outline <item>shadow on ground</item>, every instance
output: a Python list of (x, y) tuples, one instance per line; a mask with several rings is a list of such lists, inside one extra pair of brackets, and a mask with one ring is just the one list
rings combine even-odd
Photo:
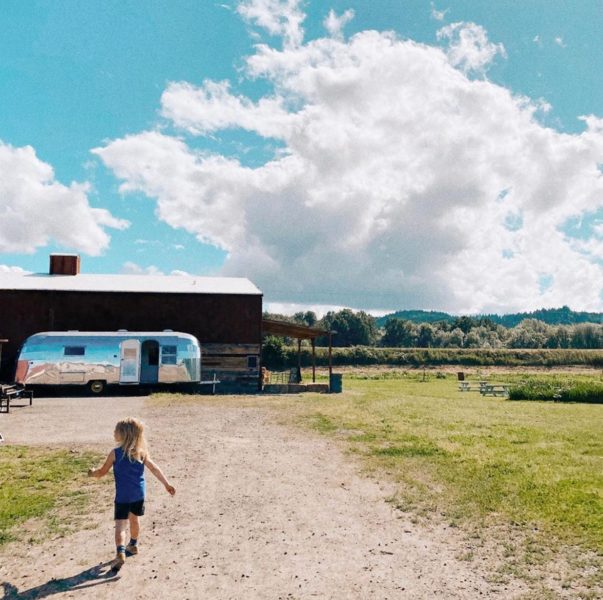
[[(112, 397), (135, 396), (147, 396), (154, 393), (174, 393), (203, 395), (212, 394), (212, 387), (207, 385), (187, 384), (156, 384), (151, 386), (139, 385), (109, 385), (99, 394), (92, 393), (83, 386), (69, 385), (28, 386), (34, 393), (34, 403), (36, 398), (69, 397)], [(15, 401), (14, 406), (17, 406), (21, 399)], [(12, 409), (13, 403), (10, 404)]]
[(45, 583), (30, 589), (20, 591), (16, 586), (8, 582), (4, 582), (0, 583), (0, 587), (4, 593), (4, 598), (8, 600), (45, 598), (60, 593), (79, 590), (117, 581), (117, 573), (108, 567), (112, 562), (108, 561), (87, 569), (77, 574), (70, 577), (58, 579), (52, 579)]

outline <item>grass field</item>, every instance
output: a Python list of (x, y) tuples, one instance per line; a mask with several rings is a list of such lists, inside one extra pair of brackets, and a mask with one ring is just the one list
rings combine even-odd
[(424, 514), (436, 510), (453, 522), (480, 519), (497, 514), (512, 523), (531, 523), (568, 543), (577, 543), (593, 549), (603, 549), (603, 406), (571, 403), (524, 402), (481, 396), (478, 392), (460, 393), (452, 377), (441, 378), (429, 377), (423, 382), (421, 373), (396, 379), (377, 380), (344, 378), (344, 394), (311, 396), (302, 405), (300, 418), (322, 433), (343, 434), (351, 448), (362, 455), (371, 466), (384, 469), (405, 485), (400, 487), (398, 502), (400, 507)]
[[(304, 395), (303, 400), (283, 401), (296, 420), (324, 434), (338, 438), (361, 459), (368, 470), (396, 482), (397, 491), (391, 499), (395, 506), (418, 519), (428, 519), (435, 515), (477, 537), (499, 529), (498, 535), (517, 535), (523, 541), (515, 545), (511, 538), (504, 540), (506, 556), (525, 568), (532, 563), (549, 559), (563, 549), (572, 548), (589, 555), (594, 562), (592, 579), (601, 585), (600, 567), (603, 556), (603, 406), (590, 404), (510, 401), (503, 398), (482, 397), (478, 392), (459, 392), (456, 379), (451, 375), (398, 372), (397, 378), (391, 371), (387, 374), (348, 373), (344, 378), (344, 393), (329, 395)], [(498, 382), (511, 382), (521, 375), (500, 375)]]
[[(28, 520), (38, 518), (46, 519), (43, 535), (60, 532), (65, 527), (69, 528), (69, 521), (76, 515), (84, 512), (89, 500), (88, 485), (86, 472), (90, 465), (97, 463), (100, 458), (97, 454), (86, 452), (76, 452), (19, 446), (6, 446), (0, 448), (0, 546), (11, 540), (19, 538), (19, 525)], [(62, 512), (70, 515), (63, 517)]]

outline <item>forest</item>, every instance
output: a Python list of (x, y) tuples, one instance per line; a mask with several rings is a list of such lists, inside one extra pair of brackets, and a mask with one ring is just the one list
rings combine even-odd
[[(603, 322), (599, 313), (575, 313), (565, 306), (560, 309), (550, 309), (517, 315), (453, 316), (443, 313), (431, 313), (424, 311), (402, 311), (385, 317), (377, 318), (366, 312), (347, 309), (327, 312), (320, 320), (313, 311), (299, 312), (291, 316), (271, 313), (264, 313), (265, 318), (277, 319), (325, 329), (333, 332), (332, 343), (334, 347), (375, 346), (394, 348), (543, 349), (603, 349)], [(316, 339), (318, 347), (329, 344), (325, 337)], [(440, 316), (440, 320), (431, 320), (434, 314)], [(412, 318), (400, 318), (405, 314)], [(508, 326), (502, 323), (515, 323)], [(584, 320), (591, 317), (592, 321)]]

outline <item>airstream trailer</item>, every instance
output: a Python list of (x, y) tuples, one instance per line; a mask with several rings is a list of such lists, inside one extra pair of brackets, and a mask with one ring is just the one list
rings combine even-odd
[(26, 339), (18, 357), (15, 381), (24, 385), (86, 385), (91, 393), (101, 394), (108, 385), (142, 385), (199, 383), (201, 374), (201, 354), (199, 342), (193, 335), (173, 331), (153, 332), (132, 332), (128, 331), (98, 332), (65, 331), (61, 332), (44, 332), (35, 334)]

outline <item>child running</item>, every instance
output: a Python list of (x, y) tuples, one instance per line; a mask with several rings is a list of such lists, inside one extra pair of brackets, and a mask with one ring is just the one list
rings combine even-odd
[[(98, 478), (105, 476), (113, 466), (116, 490), (114, 518), (115, 522), (115, 541), (117, 549), (116, 557), (112, 564), (112, 570), (119, 571), (125, 562), (126, 552), (132, 555), (138, 554), (138, 542), (140, 526), (138, 517), (144, 515), (145, 483), (145, 466), (163, 484), (167, 492), (173, 496), (176, 490), (168, 481), (159, 467), (151, 460), (144, 435), (144, 424), (133, 418), (127, 418), (118, 422), (114, 431), (114, 437), (118, 446), (110, 452), (102, 467), (88, 470), (88, 476)], [(126, 545), (126, 532), (129, 523), (130, 531), (130, 542)]]

